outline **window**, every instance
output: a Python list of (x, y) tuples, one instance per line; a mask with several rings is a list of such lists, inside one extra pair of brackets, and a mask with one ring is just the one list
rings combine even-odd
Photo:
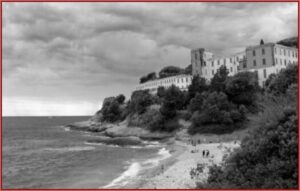
[(255, 50), (253, 50), (253, 56), (256, 56)]
[(233, 72), (233, 68), (231, 67), (230, 66), (230, 71)]
[(286, 60), (284, 60), (284, 64), (286, 67)]
[(226, 59), (224, 59), (224, 66), (226, 63)]
[(188, 82), (188, 78), (186, 78), (186, 82)]
[(214, 67), (214, 61), (212, 61), (212, 67)]
[(183, 79), (181, 79), (181, 80), (183, 84)]
[(214, 75), (214, 70), (212, 70), (212, 75)]
[(247, 68), (247, 63), (245, 61), (243, 64), (243, 68)]
[(220, 60), (217, 61), (218, 65), (220, 65)]
[(263, 47), (262, 49), (262, 53), (264, 56), (265, 52), (265, 49)]
[(236, 57), (236, 61), (239, 61), (239, 59), (240, 58)]
[(288, 49), (288, 55), (290, 58), (290, 51)]
[(275, 46), (274, 50), (275, 54), (277, 54), (277, 50)]
[(256, 64), (256, 60), (253, 60), (253, 65), (255, 68)]
[(286, 54), (286, 50), (284, 48), (284, 57)]
[(232, 63), (232, 58), (230, 58), (230, 63)]
[(262, 60), (263, 65), (266, 65), (266, 61), (264, 57)]
[(276, 57), (275, 62), (276, 66), (278, 63), (278, 59)]
[(264, 78), (268, 77), (267, 76), (267, 73), (265, 68), (263, 71)]
[(282, 65), (282, 59), (280, 59), (280, 65)]

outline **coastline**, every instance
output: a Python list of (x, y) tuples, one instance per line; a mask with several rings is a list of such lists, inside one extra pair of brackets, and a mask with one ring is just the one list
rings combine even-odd
[[(200, 182), (205, 183), (208, 177), (209, 167), (215, 164), (220, 165), (223, 161), (223, 157), (231, 153), (234, 149), (239, 147), (241, 145), (236, 142), (210, 143), (206, 143), (193, 146), (184, 142), (180, 141), (175, 141), (174, 148), (178, 149), (170, 158), (163, 161), (156, 167), (144, 173), (143, 178), (141, 178), (145, 181), (141, 181), (137, 188), (144, 189), (196, 189), (196, 182)], [(203, 167), (203, 172), (197, 176), (192, 178), (190, 172), (192, 169), (197, 167), (197, 164), (201, 164)], [(202, 150), (209, 150), (211, 154), (209, 157), (202, 157)], [(162, 172), (161, 166), (164, 165), (164, 169)]]

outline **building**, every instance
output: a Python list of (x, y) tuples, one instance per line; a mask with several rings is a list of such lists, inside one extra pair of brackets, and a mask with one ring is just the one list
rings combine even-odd
[(215, 57), (213, 53), (207, 51), (203, 48), (199, 49), (197, 49), (191, 50), (191, 60), (193, 75), (198, 75), (210, 81), (218, 70), (220, 66), (225, 65), (228, 70), (229, 74), (229, 76), (231, 76), (235, 74), (239, 71), (239, 66), (245, 63), (245, 52), (241, 52), (225, 57)]
[(289, 47), (273, 43), (268, 43), (255, 46), (250, 46), (246, 48), (246, 64), (242, 65), (239, 71), (249, 71), (256, 72), (258, 76), (259, 85), (263, 87), (267, 78), (268, 78), (270, 74), (275, 74), (279, 73), (281, 69), (285, 68), (291, 64), (298, 64), (298, 48)]
[(188, 75), (180, 74), (182, 75), (178, 75), (164, 78), (150, 81), (140, 84), (137, 87), (136, 85), (135, 91), (142, 90), (150, 90), (148, 91), (152, 94), (156, 94), (158, 87), (163, 86), (161, 87), (167, 88), (172, 87), (170, 86), (174, 85), (180, 89), (182, 91), (186, 91), (188, 90), (188, 86), (191, 84), (192, 80), (192, 75)]
[(265, 44), (261, 44), (256, 46), (251, 46), (247, 47), (245, 51), (238, 53), (225, 57), (217, 58), (210, 52), (208, 52), (203, 48), (191, 50), (191, 60), (193, 75), (198, 75), (210, 81), (214, 75), (218, 70), (220, 66), (225, 65), (228, 70), (230, 76), (237, 74), (235, 73), (246, 71), (257, 72), (259, 85), (263, 87), (268, 76), (273, 73), (275, 74), (285, 67), (290, 64), (298, 64), (298, 49), (277, 44), (273, 43), (269, 43)]

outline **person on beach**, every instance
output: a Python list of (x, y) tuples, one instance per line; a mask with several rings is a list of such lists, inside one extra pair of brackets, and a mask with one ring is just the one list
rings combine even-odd
[(208, 157), (210, 153), (209, 154), (209, 150), (207, 150), (206, 153), (206, 157)]

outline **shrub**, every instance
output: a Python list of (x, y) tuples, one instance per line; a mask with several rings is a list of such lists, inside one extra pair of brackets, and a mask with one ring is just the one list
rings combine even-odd
[(146, 90), (141, 90), (143, 91), (137, 91), (133, 92), (131, 96), (131, 100), (129, 106), (129, 113), (133, 114), (136, 113), (141, 114), (145, 112), (148, 106), (155, 103), (156, 102), (154, 97)]
[(119, 104), (123, 104), (125, 100), (125, 96), (122, 94), (121, 94), (117, 96), (116, 99), (117, 100)]
[(284, 94), (288, 88), (291, 84), (297, 84), (298, 82), (298, 66), (296, 65), (290, 65), (285, 69), (281, 70), (279, 74), (269, 82), (269, 84), (266, 88), (268, 92), (271, 92), (277, 94)]
[(204, 101), (203, 95), (202, 95), (198, 93), (196, 93), (196, 96), (192, 99), (191, 100), (188, 109), (189, 107), (189, 109), (192, 113), (196, 111), (200, 111), (202, 109), (203, 99)]
[(245, 106), (254, 105), (256, 98), (256, 94), (258, 91), (258, 80), (256, 74), (253, 72), (240, 72), (242, 73), (238, 73), (232, 77), (229, 77), (226, 82), (226, 86), (225, 91), (228, 96), (233, 103), (247, 105)]
[(201, 94), (202, 92), (207, 91), (209, 86), (206, 84), (206, 80), (205, 79), (200, 77), (197, 75), (193, 77), (191, 84), (188, 88), (188, 101), (195, 97), (196, 94), (199, 93)]
[(229, 72), (228, 71), (225, 65), (222, 65), (218, 70), (217, 72), (212, 79), (210, 85), (210, 89), (211, 91), (224, 92), (225, 90), (225, 83)]
[(102, 121), (113, 122), (114, 122), (120, 119), (121, 117), (121, 111), (119, 103), (115, 100), (114, 100), (110, 102), (106, 102), (104, 106), (103, 105), (101, 112), (102, 110)]

